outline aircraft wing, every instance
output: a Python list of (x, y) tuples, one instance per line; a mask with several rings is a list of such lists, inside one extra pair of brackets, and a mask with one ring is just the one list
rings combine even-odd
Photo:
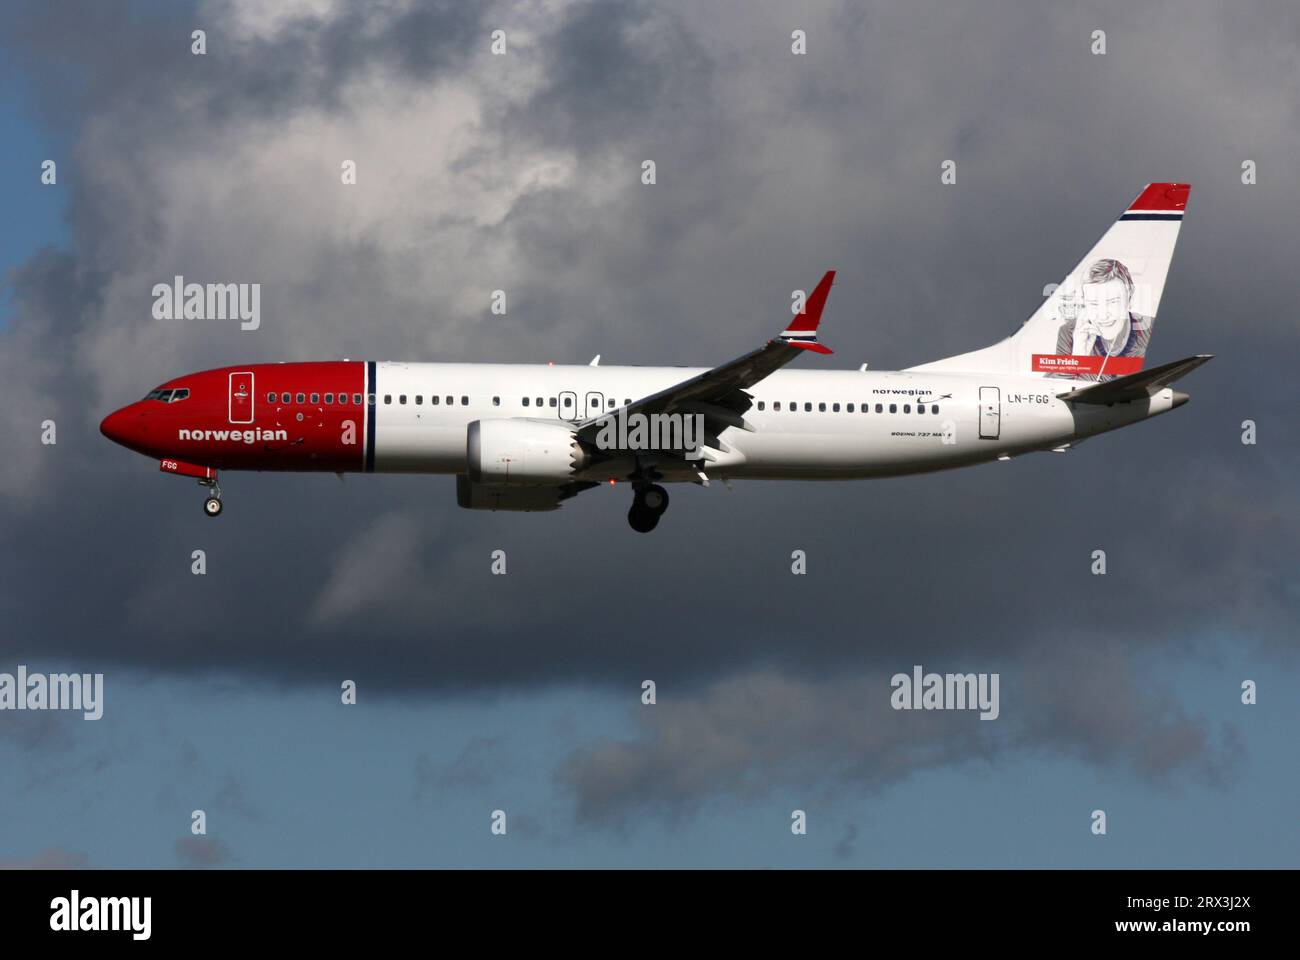
[(807, 350), (829, 355), (832, 351), (817, 340), (817, 329), (836, 271), (828, 271), (808, 299), (803, 313), (797, 315), (787, 329), (758, 349), (662, 391), (634, 401), (628, 406), (590, 418), (579, 424), (577, 434), (580, 440), (593, 442), (605, 421), (618, 415), (683, 413), (704, 415), (707, 432), (714, 435), (729, 426), (747, 429), (743, 416), (753, 402), (747, 390)]

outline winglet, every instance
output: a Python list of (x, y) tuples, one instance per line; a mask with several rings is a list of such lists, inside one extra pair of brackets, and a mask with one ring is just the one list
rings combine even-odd
[(830, 349), (819, 342), (817, 338), (817, 331), (821, 318), (836, 272), (832, 270), (825, 274), (806, 302), (803, 312), (795, 316), (789, 327), (780, 335), (779, 339), (791, 346), (824, 354), (833, 353)]

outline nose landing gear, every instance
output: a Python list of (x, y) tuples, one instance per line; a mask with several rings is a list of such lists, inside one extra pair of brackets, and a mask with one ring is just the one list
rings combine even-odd
[(215, 477), (208, 479), (200, 479), (198, 484), (209, 488), (210, 494), (204, 503), (204, 512), (207, 517), (217, 517), (222, 511), (221, 491)]
[(634, 487), (634, 500), (628, 515), (628, 521), (632, 529), (640, 533), (647, 533), (653, 530), (668, 507), (669, 499), (667, 492), (663, 487), (656, 484), (639, 484)]

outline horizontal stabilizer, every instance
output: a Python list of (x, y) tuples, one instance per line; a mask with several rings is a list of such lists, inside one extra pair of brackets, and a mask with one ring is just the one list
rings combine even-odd
[(1212, 355), (1197, 355), (1108, 381), (1094, 384), (1059, 395), (1059, 399), (1086, 404), (1108, 404), (1146, 398), (1152, 396), (1211, 359)]

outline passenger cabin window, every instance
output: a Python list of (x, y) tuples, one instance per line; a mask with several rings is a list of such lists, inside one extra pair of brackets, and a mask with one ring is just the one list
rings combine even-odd
[(301, 404), (305, 402), (306, 397), (304, 393), (296, 393), (296, 403)]
[(326, 393), (324, 396), (324, 402), (328, 405), (333, 403), (334, 394), (330, 393)]
[(826, 404), (823, 402), (818, 404), (819, 412), (826, 412)]
[(549, 406), (554, 409), (557, 405), (557, 399), (554, 397), (549, 397)]
[(537, 397), (535, 406), (540, 407), (544, 407), (544, 397)]
[(522, 404), (524, 407), (528, 407), (530, 402), (528, 397), (522, 397)]
[(399, 404), (405, 405), (407, 401), (407, 395), (399, 395)]
[(367, 396), (368, 405), (373, 406), (376, 404), (377, 396), (375, 393), (369, 393)]
[(439, 405), (440, 399), (438, 395), (433, 395), (430, 399), (430, 405)]
[(765, 411), (765, 401), (758, 401), (757, 407), (759, 411)]
[(779, 412), (781, 409), (781, 402), (777, 401), (773, 403), (773, 410)]
[(804, 412), (812, 412), (812, 402), (805, 402), (804, 407)]
[(889, 404), (889, 411), (891, 414), (897, 412), (897, 404)]
[(289, 404), (291, 401), (291, 394), (286, 392), (281, 394), (281, 402), (284, 404)]
[(311, 393), (311, 404), (318, 404), (320, 401), (320, 395), (317, 393)]
[(267, 394), (267, 402), (273, 404), (276, 402), (277, 394), (273, 392)]
[(392, 395), (384, 395), (384, 404), (392, 404)]
[(493, 406), (500, 406), (500, 397), (495, 395), (492, 399)]
[(832, 406), (832, 412), (840, 412), (840, 404), (835, 402)]
[(855, 412), (853, 403), (849, 403), (846, 408), (846, 412), (851, 413)]
[(354, 405), (362, 405), (362, 394), (357, 393), (352, 395), (353, 397), (352, 401)]
[[(469, 399), (468, 396), (462, 395), (461, 398), (461, 405), (466, 407), (469, 403)], [(452, 403), (452, 398), (448, 397), (448, 403)]]
[(910, 404), (905, 404), (903, 408), (903, 413), (911, 413), (911, 408)]
[(572, 406), (572, 397), (565, 397), (563, 405), (566, 409)]
[(875, 405), (875, 413), (879, 413), (883, 412), (883, 406), (880, 402)]
[(937, 415), (939, 411), (938, 405), (931, 405), (931, 413)]
[(423, 401), (423, 395), (415, 395), (415, 401), (416, 405), (422, 405)]

